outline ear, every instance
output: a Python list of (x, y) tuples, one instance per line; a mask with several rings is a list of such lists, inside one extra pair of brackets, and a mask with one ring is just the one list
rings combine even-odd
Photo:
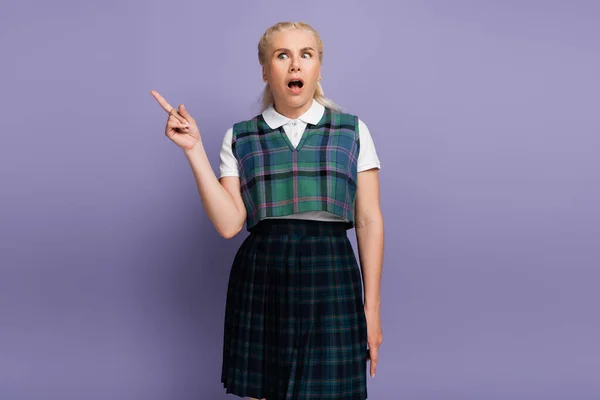
[(262, 71), (263, 81), (265, 82), (269, 81), (267, 79), (266, 69), (265, 66), (262, 66)]

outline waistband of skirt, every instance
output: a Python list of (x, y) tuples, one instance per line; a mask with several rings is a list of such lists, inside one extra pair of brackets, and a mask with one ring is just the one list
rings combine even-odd
[(351, 228), (351, 224), (347, 222), (309, 220), (277, 218), (278, 219), (264, 219), (260, 221), (248, 231), (252, 234), (265, 235), (274, 235), (291, 234), (303, 236), (347, 236), (347, 230)]

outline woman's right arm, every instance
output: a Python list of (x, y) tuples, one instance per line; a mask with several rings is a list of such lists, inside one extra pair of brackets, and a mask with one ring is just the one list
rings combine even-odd
[(188, 150), (183, 149), (192, 169), (204, 209), (218, 233), (223, 237), (228, 239), (233, 237), (239, 233), (242, 229), (246, 219), (246, 210), (241, 195), (239, 177), (231, 176), (227, 176), (218, 180), (210, 164), (201, 140), (199, 140), (194, 147)]
[(165, 129), (165, 135), (183, 150), (191, 166), (205, 211), (219, 234), (225, 238), (231, 238), (241, 231), (246, 219), (246, 210), (241, 195), (239, 177), (223, 177), (220, 182), (214, 173), (206, 154), (195, 119), (190, 115), (184, 106), (180, 105), (178, 110), (172, 106), (156, 91), (152, 90), (151, 93), (168, 115), (167, 123)]

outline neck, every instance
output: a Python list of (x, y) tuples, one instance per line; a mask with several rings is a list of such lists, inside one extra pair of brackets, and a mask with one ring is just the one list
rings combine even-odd
[(280, 103), (274, 105), (275, 110), (280, 114), (288, 118), (292, 119), (296, 119), (308, 111), (311, 107), (313, 103), (314, 99), (310, 99), (307, 103), (299, 107), (290, 107)]

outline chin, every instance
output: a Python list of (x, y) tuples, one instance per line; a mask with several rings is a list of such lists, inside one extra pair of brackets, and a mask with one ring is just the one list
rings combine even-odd
[(312, 97), (307, 97), (306, 99), (303, 95), (303, 97), (299, 97), (288, 99), (287, 104), (289, 105), (287, 106), (298, 108), (303, 106), (310, 102), (312, 99)]

